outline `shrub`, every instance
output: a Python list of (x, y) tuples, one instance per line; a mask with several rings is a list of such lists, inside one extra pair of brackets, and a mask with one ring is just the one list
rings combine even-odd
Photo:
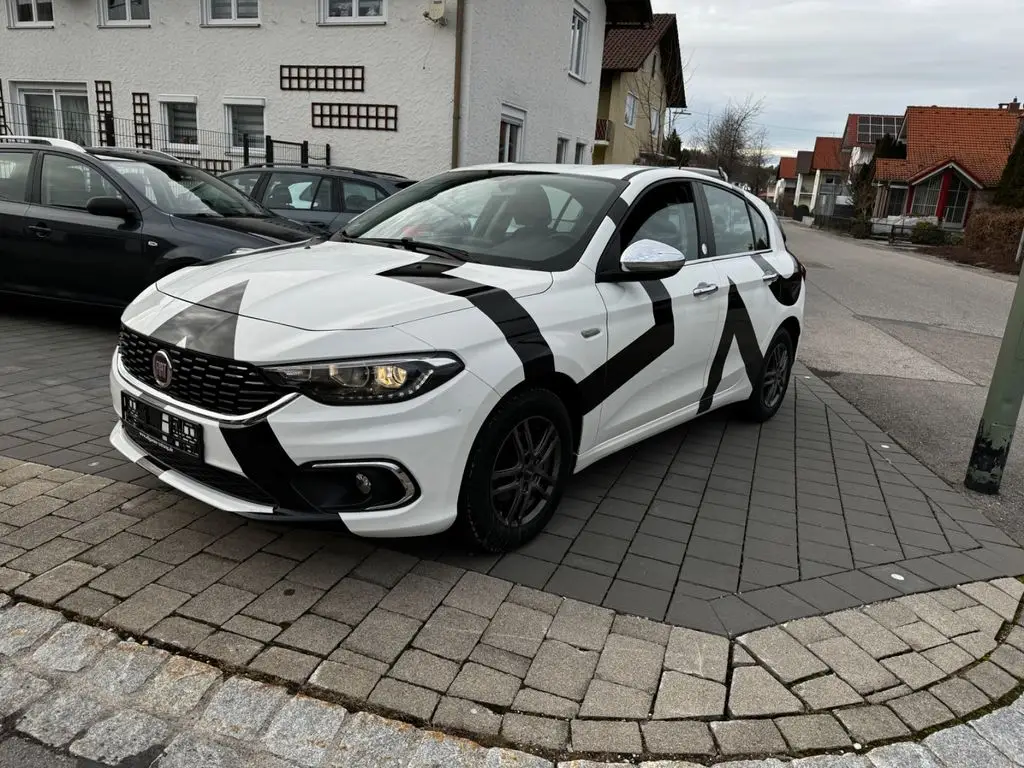
[(990, 207), (973, 211), (967, 225), (964, 235), (964, 245), (972, 251), (985, 256), (990, 263), (1006, 266), (1013, 265), (1024, 224), (1024, 210), (1004, 207)]
[(793, 216), (794, 220), (798, 220), (799, 221), (806, 217), (810, 215), (810, 208), (806, 205), (801, 205), (795, 208)]
[(929, 222), (919, 221), (912, 229), (910, 235), (910, 241), (917, 245), (925, 245), (936, 246), (946, 244), (946, 235), (944, 231), (936, 225)]
[(870, 220), (864, 219), (855, 219), (850, 226), (850, 233), (854, 238), (863, 239), (869, 238), (872, 234), (872, 224)]
[(995, 201), (997, 205), (1015, 208), (1024, 208), (1024, 133), (1021, 133), (1017, 140), (1014, 148), (1008, 159), (995, 195)]

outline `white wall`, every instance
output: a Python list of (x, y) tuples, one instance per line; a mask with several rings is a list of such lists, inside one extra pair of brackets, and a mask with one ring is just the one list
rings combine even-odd
[[(604, 0), (465, 0), (467, 21), (463, 91), (463, 127), (461, 133), (461, 165), (497, 162), (502, 103), (526, 111), (524, 142), (521, 159), (533, 162), (555, 162), (558, 137), (570, 138), (570, 161), (578, 141), (586, 144), (585, 162), (590, 163), (594, 140), (603, 53), (606, 11)], [(587, 68), (583, 82), (569, 75), (572, 13), (575, 4), (589, 12)]]
[[(11, 100), (11, 82), (64, 81), (86, 85), (92, 112), (96, 112), (94, 80), (112, 80), (114, 114), (130, 128), (133, 90), (150, 93), (154, 122), (163, 122), (156, 100), (161, 93), (196, 96), (199, 129), (226, 131), (224, 97), (265, 97), (266, 131), (275, 138), (332, 144), (332, 162), (402, 173), (418, 178), (450, 167), (453, 96), (456, 0), (448, 0), (448, 26), (442, 28), (422, 18), (428, 0), (388, 0), (387, 24), (318, 25), (317, 0), (260, 0), (261, 19), (258, 27), (202, 27), (199, 0), (151, 0), (151, 25), (140, 28), (98, 28), (97, 0), (55, 0), (53, 29), (9, 29), (7, 0), (0, 0), (0, 70), (4, 99)], [(398, 104), (398, 133), (311, 128), (311, 102)], [(279, 65), (364, 65), (365, 93), (281, 91)], [(524, 62), (530, 58), (507, 40), (497, 47), (497, 60), (487, 61), (489, 32), (480, 34), (478, 65), (491, 73), (487, 81), (511, 68), (536, 84), (536, 68)], [(531, 30), (523, 35), (536, 41), (530, 50), (540, 59), (543, 38), (537, 24), (511, 23), (512, 11), (505, 10), (511, 30)], [(557, 59), (566, 69), (569, 22), (566, 18)], [(592, 60), (595, 86), (601, 59), (599, 51)], [(519, 2), (481, 0), (489, 4), (519, 7)], [(496, 117), (489, 144), (497, 145)], [(538, 8), (553, 0), (530, 0)], [(473, 136), (484, 136), (485, 128), (473, 128)], [(583, 112), (576, 102), (571, 113)], [(590, 108), (596, 109), (596, 90)]]

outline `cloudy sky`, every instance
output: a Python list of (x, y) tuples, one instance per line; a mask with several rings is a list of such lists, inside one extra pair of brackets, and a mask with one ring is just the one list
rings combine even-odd
[(731, 99), (741, 101), (748, 95), (766, 100), (760, 122), (769, 128), (769, 144), (778, 154), (813, 148), (815, 135), (841, 135), (848, 112), (902, 114), (907, 105), (990, 106), (1024, 96), (1024, 0), (652, 0), (656, 12), (674, 12), (678, 17), (684, 59), (690, 58), (691, 77), (686, 88), (690, 115), (678, 118), (676, 125), (685, 142), (692, 136), (695, 121), (705, 121)]

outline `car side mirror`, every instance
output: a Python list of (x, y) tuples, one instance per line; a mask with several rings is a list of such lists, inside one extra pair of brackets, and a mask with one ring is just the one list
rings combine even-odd
[(92, 215), (118, 218), (127, 221), (133, 220), (134, 215), (125, 201), (116, 197), (94, 197), (87, 200), (86, 209)]
[(648, 239), (643, 239), (632, 243), (622, 252), (620, 259), (620, 268), (627, 273), (658, 273), (673, 272), (684, 266), (686, 259), (684, 254), (680, 250), (659, 241)]

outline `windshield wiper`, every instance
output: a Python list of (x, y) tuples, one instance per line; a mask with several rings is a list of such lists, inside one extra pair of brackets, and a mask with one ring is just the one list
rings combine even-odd
[(411, 238), (376, 238), (354, 237), (341, 232), (343, 239), (347, 241), (368, 243), (401, 248), (418, 253), (432, 252), (441, 254), (455, 259), (461, 262), (471, 262), (468, 252), (453, 247), (436, 244)]

